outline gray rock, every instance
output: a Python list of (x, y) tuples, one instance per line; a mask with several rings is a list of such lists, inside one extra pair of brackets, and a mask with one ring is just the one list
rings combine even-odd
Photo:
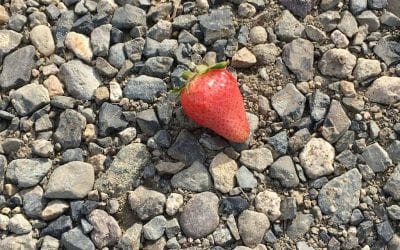
[(82, 100), (92, 100), (95, 90), (101, 85), (99, 78), (97, 74), (93, 68), (83, 63), (79, 60), (72, 60), (68, 62), (61, 65), (59, 74), (60, 80), (64, 83), (69, 94), (70, 94), (75, 98)]
[(146, 75), (161, 78), (163, 78), (169, 75), (173, 62), (173, 58), (167, 57), (163, 57), (160, 56), (156, 57), (152, 57), (146, 60), (141, 72)]
[(326, 11), (331, 9), (337, 6), (339, 2), (339, 0), (322, 0), (320, 4), (320, 6), (321, 10)]
[[(150, 19), (154, 22), (156, 22), (162, 19), (164, 19), (169, 15), (173, 9), (173, 5), (172, 2), (163, 2), (154, 6), (151, 6), (148, 12), (148, 18)], [(148, 1), (141, 1), (144, 2), (150, 2)]]
[(368, 0), (368, 7), (371, 9), (375, 10), (379, 10), (387, 7), (388, 3), (388, 1), (386, 0)]
[(305, 241), (300, 241), (296, 243), (296, 246), (298, 250), (314, 250), (314, 248), (309, 246), (308, 245)]
[(394, 234), (392, 238), (388, 244), (388, 250), (395, 250), (400, 248), (400, 236), (399, 236), (396, 234)]
[(274, 95), (273, 95), (271, 99), (271, 103), (273, 107), (283, 121), (290, 123), (298, 120), (302, 117), (305, 106), (306, 99), (297, 89), (293, 84), (289, 83), (281, 90)]
[(362, 154), (362, 156), (364, 159), (366, 163), (375, 173), (380, 172), (384, 172), (387, 168), (389, 166), (393, 163), (392, 162), (387, 152), (376, 142), (376, 143), (370, 145), (366, 148)]
[(376, 228), (378, 236), (381, 239), (386, 243), (388, 243), (392, 238), (394, 234), (394, 232), (391, 226), (389, 221), (385, 221), (376, 225)]
[(300, 154), (300, 161), (303, 168), (308, 177), (314, 179), (333, 173), (334, 169), (333, 164), (335, 156), (335, 151), (332, 145), (326, 141), (320, 138), (312, 138), (305, 146), (303, 150)]
[(363, 25), (368, 25), (368, 31), (371, 32), (376, 31), (379, 29), (380, 25), (379, 18), (375, 15), (373, 11), (369, 10), (365, 10), (367, 11), (364, 11), (359, 15), (356, 17), (358, 22), (360, 26)]
[(388, 65), (391, 65), (400, 61), (400, 43), (399, 43), (395, 41), (391, 41), (384, 38), (383, 38), (378, 41), (377, 45), (373, 48), (374, 53)]
[(303, 33), (305, 28), (303, 24), (298, 21), (288, 10), (284, 10), (275, 25), (275, 32), (278, 38), (279, 39), (286, 42), (289, 42), (297, 38), (301, 37)]
[(146, 102), (154, 102), (155, 98), (161, 94), (166, 92), (167, 88), (166, 84), (162, 79), (148, 76), (142, 74), (141, 76), (129, 78), (126, 86), (123, 91), (125, 97), (136, 100), (142, 100)]
[(122, 148), (115, 157), (111, 165), (107, 171), (101, 177), (96, 180), (95, 184), (95, 188), (103, 192), (107, 193), (113, 197), (118, 197), (125, 194), (135, 184), (140, 172), (144, 167), (150, 163), (150, 154), (147, 149), (145, 145), (140, 143), (132, 143)]
[(143, 51), (143, 55), (148, 58), (157, 56), (158, 51), (161, 45), (159, 42), (150, 38), (146, 38), (145, 42), (145, 46)]
[(61, 144), (64, 149), (73, 148), (78, 148), (81, 143), (81, 137), (82, 131), (86, 125), (86, 121), (84, 117), (79, 113), (72, 109), (68, 109), (62, 113), (61, 112), (59, 123), (56, 132), (54, 133), (54, 137), (55, 141)]
[(142, 186), (140, 186), (134, 190), (135, 191), (130, 192), (128, 198), (131, 208), (137, 215), (141, 220), (147, 220), (155, 216), (162, 214), (164, 211), (164, 207), (166, 200), (164, 194), (151, 190), (147, 189)]
[(60, 217), (48, 224), (48, 226), (41, 231), (41, 235), (51, 235), (51, 236), (59, 238), (63, 233), (68, 231), (68, 230), (72, 229), (72, 221), (70, 216), (61, 215)]
[(111, 23), (113, 26), (119, 29), (130, 29), (136, 26), (146, 26), (146, 13), (144, 10), (129, 4), (126, 4), (122, 7), (120, 7), (115, 10)]
[(84, 234), (80, 228), (76, 227), (67, 232), (63, 233), (61, 237), (61, 244), (65, 249), (70, 250), (77, 250), (82, 249), (93, 250), (96, 248), (95, 247), (91, 240)]
[(76, 149), (68, 149), (63, 152), (62, 157), (63, 160), (61, 160), (65, 163), (73, 161), (84, 161), (83, 156), (83, 150), (79, 148), (74, 148)]
[(9, 28), (13, 30), (18, 32), (21, 31), (21, 30), (26, 23), (27, 21), (27, 17), (24, 15), (17, 13), (13, 13), (13, 14), (10, 18), (8, 24)]
[(379, 60), (375, 60), (360, 58), (357, 60), (357, 64), (353, 72), (354, 77), (360, 82), (373, 78), (377, 76), (382, 72), (380, 64)]
[(288, 143), (287, 132), (285, 131), (283, 131), (271, 137), (267, 138), (267, 142), (272, 146), (277, 154), (286, 154), (288, 147)]
[(337, 141), (348, 129), (350, 127), (351, 123), (350, 119), (347, 116), (340, 103), (341, 102), (335, 101), (337, 100), (332, 100), (330, 108), (323, 125), (322, 130), (322, 135), (328, 142), (333, 143)]
[(13, 101), (12, 102), (15, 109), (20, 116), (25, 116), (41, 108), (50, 102), (49, 94), (47, 90), (43, 85), (40, 85), (33, 83), (24, 86), (11, 93), (10, 96)]
[(253, 174), (244, 166), (243, 166), (241, 167), (240, 167), (236, 174), (236, 178), (239, 186), (240, 187), (245, 190), (251, 189), (256, 187), (257, 185), (257, 181)]
[[(394, 140), (390, 145), (387, 150), (387, 152), (389, 155), (389, 156), (394, 164), (400, 163), (400, 141), (398, 140)], [(1, 161), (1, 157), (0, 159)], [(1, 162), (0, 164), (1, 165)], [(0, 168), (1, 170), (1, 167)]]
[(158, 130), (160, 130), (161, 127), (158, 120), (155, 112), (154, 109), (148, 109), (143, 111), (142, 111), (137, 114), (136, 120), (139, 126), (143, 133), (144, 133), (151, 136), (155, 135)]
[(314, 220), (313, 216), (311, 214), (297, 213), (296, 217), (295, 218), (289, 226), (286, 232), (290, 239), (295, 240), (303, 237), (305, 233), (309, 232), (310, 227)]
[(394, 170), (392, 174), (391, 174), (384, 187), (384, 191), (393, 197), (393, 199), (397, 201), (400, 200), (400, 193), (398, 189), (398, 188), (400, 184), (400, 165), (398, 165)]
[(128, 124), (129, 123), (122, 119), (122, 108), (116, 105), (111, 104), (107, 102), (103, 103), (99, 110), (98, 120), (99, 134), (101, 136), (107, 136), (115, 132), (120, 131), (127, 127)]
[(351, 225), (357, 225), (364, 220), (364, 217), (362, 213), (359, 209), (354, 209), (351, 215), (350, 220)]
[(136, 62), (141, 60), (145, 44), (145, 39), (139, 37), (124, 43), (124, 49), (127, 56), (132, 62)]
[(398, 102), (400, 99), (400, 78), (398, 77), (394, 77), (382, 76), (373, 82), (371, 86), (370, 86), (365, 94), (368, 99), (372, 102), (389, 105)]
[(51, 250), (59, 249), (60, 244), (58, 239), (55, 238), (51, 236), (47, 235), (45, 237), (44, 235), (41, 245), (41, 249), (49, 249), (47, 250), (53, 249)]
[(353, 69), (356, 64), (356, 57), (346, 50), (342, 49), (338, 49), (334, 48), (329, 50), (325, 53), (323, 55), (318, 65), (319, 69), (320, 69), (321, 73), (327, 76), (335, 77), (341, 79), (348, 78), (351, 74)]
[(192, 45), (198, 43), (198, 38), (193, 35), (188, 31), (184, 30), (182, 30), (179, 34), (178, 38), (178, 42), (181, 43), (186, 43)]
[[(54, 170), (49, 179), (48, 183), (46, 187), (45, 198), (75, 199), (84, 198), (91, 189), (92, 191), (94, 180), (94, 170), (92, 165), (87, 163), (77, 161), (73, 161), (66, 164), (60, 166)], [(83, 175), (86, 178), (82, 178)]]
[(172, 29), (172, 23), (168, 21), (164, 20), (159, 20), (158, 22), (149, 29), (147, 33), (147, 37), (148, 37), (155, 40), (159, 42), (161, 42), (166, 39), (168, 39), (171, 37)]
[(164, 234), (166, 227), (166, 223), (167, 221), (165, 217), (161, 215), (160, 216), (156, 216), (143, 226), (143, 235), (145, 239), (150, 240), (157, 240), (162, 237), (163, 233)]
[(31, 70), (33, 69), (35, 61), (34, 59), (35, 53), (35, 49), (33, 45), (28, 45), (17, 50), (8, 55), (4, 58), (2, 71), (0, 75), (0, 87), (4, 89), (9, 89), (19, 87), (25, 84), (30, 81), (31, 77)]
[(198, 162), (194, 162), (190, 167), (179, 172), (172, 177), (171, 182), (172, 187), (176, 188), (180, 188), (186, 190), (194, 192), (202, 192), (207, 191), (211, 188), (212, 184), (211, 176), (206, 168), (202, 164)]
[(69, 209), (69, 205), (66, 201), (58, 200), (53, 200), (48, 203), (44, 209), (42, 209), (41, 214), (41, 218), (45, 220), (52, 220), (58, 217), (62, 214)]
[(38, 25), (33, 28), (30, 32), (30, 40), (32, 44), (36, 47), (39, 52), (45, 56), (49, 56), (53, 54), (55, 50), (55, 45), (51, 30), (48, 26), (44, 25)]
[(91, 233), (91, 238), (93, 242), (97, 248), (102, 248), (108, 246), (114, 245), (114, 244), (118, 243), (120, 237), (121, 237), (122, 233), (117, 221), (113, 217), (109, 215), (104, 211), (99, 209), (95, 209), (89, 214), (88, 218), (89, 222), (93, 225), (93, 229)]
[(324, 29), (324, 31), (329, 32), (335, 29), (340, 21), (341, 19), (341, 17), (338, 11), (326, 11), (319, 15), (318, 15), (317, 19), (322, 25)]
[(283, 220), (291, 220), (295, 218), (296, 217), (297, 207), (295, 198), (291, 197), (289, 197), (287, 198), (282, 200), (280, 204), (280, 208), (281, 214), (280, 219)]
[(198, 21), (196, 16), (191, 14), (187, 14), (185, 15), (180, 15), (174, 18), (173, 22), (172, 23), (172, 27), (175, 29), (189, 29)]
[(0, 191), (2, 194), (4, 187), (4, 179), (6, 175), (5, 174), (7, 167), (7, 158), (3, 155), (0, 154)]
[(279, 2), (289, 10), (295, 15), (300, 17), (302, 18), (309, 14), (312, 9), (314, 5), (314, 2), (310, 0), (280, 0)]
[(283, 156), (275, 161), (271, 166), (269, 171), (269, 175), (273, 178), (278, 179), (282, 186), (286, 188), (290, 188), (295, 187), (299, 184), (299, 179), (293, 162), (290, 156)]
[(138, 250), (140, 246), (141, 235), (142, 231), (142, 224), (138, 223), (134, 223), (131, 227), (127, 229), (120, 239), (119, 242), (118, 246), (122, 248), (120, 249), (127, 250)]
[(225, 226), (220, 226), (213, 232), (213, 236), (215, 243), (219, 246), (227, 246), (233, 242), (233, 239), (229, 229)]
[(289, 151), (292, 152), (296, 152), (300, 150), (307, 144), (311, 137), (311, 135), (308, 129), (307, 128), (303, 128), (303, 129), (298, 130), (293, 136), (289, 138)]
[(330, 37), (332, 41), (338, 49), (339, 48), (345, 48), (349, 45), (349, 41), (347, 37), (340, 31), (338, 30), (336, 30), (331, 33)]
[(238, 169), (236, 162), (223, 153), (218, 153), (213, 159), (209, 166), (209, 170), (213, 178), (215, 189), (223, 193), (227, 193), (234, 188), (235, 184), (235, 175)]
[(33, 250), (37, 249), (36, 244), (37, 244), (37, 240), (33, 238), (31, 233), (23, 235), (14, 235), (8, 236), (1, 240), (0, 243), (0, 248), (3, 249), (20, 249)]
[(166, 39), (161, 42), (159, 47), (158, 49), (158, 53), (160, 56), (169, 57), (173, 57), (175, 53), (175, 52), (178, 48), (178, 41), (173, 39)]
[(248, 150), (243, 150), (241, 153), (240, 162), (245, 165), (251, 169), (261, 172), (265, 170), (273, 161), (273, 157), (271, 152), (269, 149), (265, 148), (260, 148), (256, 149)]
[(359, 201), (361, 188), (361, 181), (362, 177), (357, 169), (353, 169), (331, 180), (325, 185), (322, 188), (318, 196), (318, 203), (321, 209), (322, 213), (326, 214), (331, 216), (332, 221), (337, 224), (344, 224), (348, 222), (351, 216), (352, 210), (359, 205)]
[(396, 205), (392, 205), (388, 207), (387, 208), (388, 216), (393, 220), (398, 220), (396, 221), (400, 220), (400, 206)]
[(351, 0), (349, 4), (350, 9), (352, 13), (356, 15), (367, 9), (367, 0)]
[(91, 47), (92, 45), (93, 54), (96, 56), (101, 56), (105, 57), (109, 54), (108, 53), (110, 42), (110, 38), (111, 28), (112, 28), (111, 24), (105, 24), (95, 28), (91, 33), (90, 37)]
[(238, 219), (238, 223), (239, 233), (241, 238), (246, 246), (253, 248), (260, 244), (266, 231), (269, 229), (270, 225), (268, 218), (265, 214), (249, 210), (244, 210), (240, 215)]
[(0, 145), (2, 149), (3, 153), (4, 153), (8, 155), (12, 154), (16, 152), (21, 148), (24, 143), (22, 140), (15, 138), (7, 138), (3, 140), (3, 141)]
[(191, 165), (193, 162), (197, 161), (201, 163), (205, 161), (206, 158), (204, 150), (199, 143), (195, 137), (189, 132), (185, 130), (182, 130), (177, 137), (174, 143), (168, 150), (168, 155), (177, 160), (183, 162), (187, 165)]
[(201, 30), (204, 34), (204, 41), (206, 45), (210, 45), (217, 40), (232, 37), (235, 33), (234, 25), (232, 17), (233, 17), (231, 10), (227, 9), (221, 9), (217, 10), (214, 10), (209, 14), (202, 15), (198, 17)]
[(40, 139), (41, 140), (37, 140), (32, 143), (32, 152), (40, 157), (49, 157), (53, 155), (54, 155), (54, 148), (53, 144), (49, 141), (48, 140)]
[(396, 27), (400, 26), (400, 17), (399, 17), (392, 13), (388, 11), (385, 11), (380, 18), (380, 21), (381, 23), (390, 27)]
[(48, 159), (18, 159), (10, 162), (7, 167), (6, 178), (10, 180), (13, 183), (17, 184), (19, 187), (24, 188), (31, 187), (37, 185), (48, 172), (52, 166), (52, 162)]
[(204, 237), (213, 232), (217, 227), (219, 223), (218, 208), (218, 197), (214, 193), (208, 192), (204, 192), (202, 193), (196, 194), (188, 201), (181, 214), (179, 218), (179, 222), (181, 226), (183, 233), (187, 236), (195, 239)]
[(320, 121), (320, 120), (324, 119), (330, 105), (330, 97), (324, 93), (319, 90), (315, 90), (310, 97), (309, 103), (311, 112), (311, 118), (315, 121)]
[(16, 214), (11, 218), (9, 222), (8, 229), (9, 231), (18, 235), (22, 234), (26, 234), (32, 231), (32, 226), (26, 218), (21, 214)]
[(307, 81), (312, 79), (313, 77), (314, 50), (313, 44), (307, 40), (300, 38), (294, 40), (290, 43), (285, 45), (283, 48), (283, 52), (282, 56), (283, 60), (288, 68), (294, 73), (299, 81)]
[(0, 62), (2, 62), (4, 56), (5, 56), (15, 49), (20, 45), (23, 36), (21, 34), (11, 30), (1, 30), (0, 33), (0, 37), (2, 38), (2, 42), (0, 45)]
[(344, 33), (348, 38), (352, 38), (358, 31), (358, 26), (357, 21), (353, 15), (350, 12), (346, 11), (345, 11), (342, 16), (342, 18), (340, 22), (337, 27), (340, 31)]
[(312, 25), (306, 25), (305, 28), (305, 32), (308, 38), (312, 40), (313, 41), (317, 42), (321, 42), (325, 40), (327, 40), (327, 36), (324, 31), (323, 31), (316, 27)]
[(126, 57), (124, 49), (124, 43), (119, 43), (112, 45), (109, 50), (108, 58), (108, 62), (113, 66), (116, 68), (121, 69), (126, 59)]
[(98, 72), (102, 75), (110, 78), (114, 77), (118, 72), (118, 70), (111, 65), (108, 61), (101, 57), (97, 57), (95, 63), (96, 63), (95, 67)]
[(40, 186), (36, 186), (35, 188), (23, 190), (21, 193), (23, 200), (23, 208), (26, 215), (31, 218), (39, 218), (41, 217), (41, 213), (45, 206), (46, 202), (44, 198), (43, 197), (43, 190)]

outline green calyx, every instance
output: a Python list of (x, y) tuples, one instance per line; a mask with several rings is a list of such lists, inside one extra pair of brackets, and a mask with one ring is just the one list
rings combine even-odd
[[(188, 71), (184, 71), (181, 76), (184, 79), (188, 82), (195, 77), (199, 75), (205, 74), (211, 70), (222, 69), (226, 68), (229, 64), (229, 61), (223, 61), (210, 66), (205, 65), (201, 64), (196, 66), (195, 71), (196, 72)], [(187, 85), (188, 84), (184, 84), (183, 86), (175, 88), (170, 91), (173, 93), (177, 93), (179, 94)]]

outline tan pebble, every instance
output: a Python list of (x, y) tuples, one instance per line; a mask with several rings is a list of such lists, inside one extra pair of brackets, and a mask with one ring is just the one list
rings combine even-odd
[(64, 94), (63, 85), (57, 77), (53, 75), (50, 75), (43, 83), (44, 85), (47, 89), (49, 93), (50, 97), (53, 96), (63, 95)]

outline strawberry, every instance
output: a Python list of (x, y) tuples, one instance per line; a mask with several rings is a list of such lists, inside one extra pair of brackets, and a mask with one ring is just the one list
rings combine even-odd
[(210, 129), (221, 136), (233, 142), (242, 143), (246, 141), (250, 133), (249, 123), (246, 116), (243, 99), (236, 80), (229, 71), (226, 70), (227, 62), (222, 62), (210, 67), (199, 65), (196, 69), (196, 73), (185, 71), (182, 76), (189, 81), (180, 91), (180, 98), (183, 109), (187, 116), (200, 125)]

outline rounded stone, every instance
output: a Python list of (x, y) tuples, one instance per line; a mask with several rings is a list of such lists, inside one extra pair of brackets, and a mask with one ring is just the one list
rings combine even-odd
[(55, 45), (51, 30), (48, 26), (44, 25), (38, 25), (33, 28), (30, 33), (30, 39), (32, 43), (37, 49), (39, 52), (45, 56), (49, 56), (53, 54), (55, 50)]
[(303, 168), (306, 174), (310, 178), (315, 179), (319, 177), (331, 174), (334, 171), (333, 164), (335, 156), (335, 150), (331, 144), (321, 138), (312, 138), (305, 146), (303, 150), (300, 154), (300, 161)]

